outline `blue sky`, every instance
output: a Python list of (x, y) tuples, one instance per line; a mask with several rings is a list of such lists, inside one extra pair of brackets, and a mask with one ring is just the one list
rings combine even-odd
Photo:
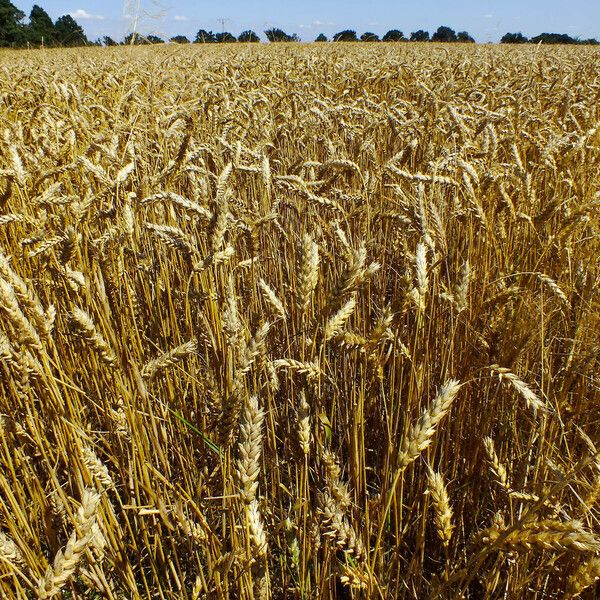
[[(159, 0), (105, 0), (101, 2), (85, 0), (36, 0), (55, 19), (64, 14), (71, 14), (85, 30), (90, 39), (108, 35), (119, 40), (132, 29), (133, 15), (139, 14), (138, 31), (168, 37), (179, 33), (193, 38), (199, 28), (220, 32), (222, 25), (219, 19), (225, 19), (224, 28), (236, 35), (246, 29), (253, 29), (264, 39), (263, 31), (270, 27), (279, 27), (290, 33), (296, 33), (304, 40), (313, 40), (321, 31), (329, 36), (343, 29), (353, 29), (360, 33), (370, 30), (380, 35), (393, 28), (400, 29), (406, 34), (418, 29), (433, 31), (440, 25), (447, 25), (457, 30), (467, 30), (480, 42), (496, 42), (507, 31), (520, 31), (529, 37), (544, 31), (566, 33), (574, 37), (600, 39), (600, 0), (362, 0), (303, 0), (293, 2), (285, 0), (231, 0), (227, 1)], [(12, 0), (15, 5), (28, 15), (34, 3)]]

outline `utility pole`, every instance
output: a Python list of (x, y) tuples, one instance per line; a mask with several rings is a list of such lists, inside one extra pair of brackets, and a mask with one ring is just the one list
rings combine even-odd
[(221, 24), (221, 30), (222, 38), (225, 32), (225, 23), (230, 21), (230, 19), (221, 17), (216, 20)]

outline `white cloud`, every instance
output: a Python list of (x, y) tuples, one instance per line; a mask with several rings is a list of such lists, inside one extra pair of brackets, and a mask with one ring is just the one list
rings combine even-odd
[(189, 21), (189, 18), (186, 16), (179, 15), (175, 15), (173, 18), (174, 21), (180, 22), (184, 22)]
[(486, 19), (490, 19), (494, 18), (495, 15), (493, 14), (485, 14), (484, 17)]
[(84, 20), (104, 20), (104, 16), (98, 15), (94, 15), (88, 12), (84, 9), (80, 8), (69, 14), (75, 19)]
[(315, 26), (319, 26), (324, 25), (324, 22), (323, 22), (319, 20), (316, 20), (311, 23)]

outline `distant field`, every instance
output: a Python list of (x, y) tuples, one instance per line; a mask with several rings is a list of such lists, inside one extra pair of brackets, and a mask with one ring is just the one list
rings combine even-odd
[(593, 598), (600, 573), (600, 263), (600, 51), (590, 48), (351, 44), (304, 45), (288, 44), (0, 52), (0, 595), (4, 598), (511, 598)]

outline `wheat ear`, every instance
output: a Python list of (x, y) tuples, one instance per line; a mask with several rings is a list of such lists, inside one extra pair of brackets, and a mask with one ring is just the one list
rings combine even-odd
[(26, 346), (32, 350), (42, 351), (42, 343), (37, 331), (21, 310), (13, 286), (0, 277), (0, 308), (5, 314), (8, 320), (18, 335), (19, 342)]
[(72, 311), (72, 325), (75, 330), (99, 355), (103, 362), (110, 366), (114, 366), (116, 362), (116, 356), (100, 332), (98, 332), (91, 317), (83, 310), (78, 307), (74, 307)]
[(0, 559), (2, 559), (13, 565), (19, 566), (23, 566), (23, 556), (19, 548), (15, 542), (3, 532), (0, 532)]
[(142, 369), (142, 376), (146, 378), (151, 379), (160, 371), (176, 364), (180, 362), (189, 355), (194, 354), (197, 350), (197, 342), (194, 340), (190, 340), (162, 354), (156, 358), (148, 362)]
[(324, 341), (327, 341), (341, 332), (341, 330), (354, 311), (356, 304), (356, 297), (353, 293), (349, 300), (334, 314), (326, 322), (324, 330)]
[(260, 461), (262, 446), (262, 430), (264, 419), (264, 411), (259, 407), (257, 396), (250, 396), (244, 407), (240, 427), (240, 438), (238, 446), (238, 454), (236, 474), (240, 491), (241, 498), (248, 504), (254, 500), (258, 486), (258, 478), (260, 471)]
[(595, 557), (587, 561), (580, 564), (574, 573), (569, 578), (567, 586), (567, 598), (573, 598), (578, 596), (585, 590), (596, 583), (600, 578), (600, 557)]
[(48, 568), (46, 575), (39, 582), (37, 592), (40, 599), (52, 598), (59, 593), (75, 572), (82, 555), (90, 544), (95, 534), (94, 527), (97, 515), (97, 510), (100, 500), (100, 494), (87, 488), (83, 493), (82, 504), (75, 517), (76, 529), (72, 534), (64, 550), (57, 553), (53, 566)]
[(600, 551), (600, 543), (593, 534), (583, 529), (581, 522), (576, 520), (569, 521), (547, 520), (524, 524), (521, 528), (513, 530), (506, 534), (506, 530), (493, 526), (478, 536), (485, 542), (495, 543), (503, 550), (529, 551), (534, 547), (543, 550), (554, 550), (560, 552), (567, 550), (584, 553), (591, 553)]
[(267, 301), (275, 310), (282, 320), (286, 320), (286, 311), (282, 302), (278, 297), (274, 290), (261, 278), (258, 282), (262, 290)]
[(453, 515), (444, 481), (441, 474), (431, 471), (428, 480), (428, 490), (432, 498), (434, 507), (436, 531), (445, 548), (447, 548), (451, 539), (453, 528), (452, 519)]
[(300, 447), (304, 455), (307, 456), (310, 454), (311, 437), (311, 429), (310, 408), (308, 404), (304, 390), (300, 391), (300, 399), (297, 418), (298, 436)]
[(430, 445), (432, 437), (438, 424), (449, 410), (461, 386), (457, 380), (449, 380), (440, 387), (432, 406), (429, 410), (425, 410), (419, 419), (411, 427), (406, 437), (404, 438), (399, 456), (399, 468), (402, 470), (406, 469), (419, 455), (422, 451)]
[(504, 379), (508, 380), (513, 387), (521, 396), (525, 401), (528, 407), (536, 411), (544, 412), (549, 412), (547, 405), (533, 392), (529, 386), (507, 368), (501, 367), (498, 365), (493, 365), (489, 368), (498, 374), (501, 380)]

